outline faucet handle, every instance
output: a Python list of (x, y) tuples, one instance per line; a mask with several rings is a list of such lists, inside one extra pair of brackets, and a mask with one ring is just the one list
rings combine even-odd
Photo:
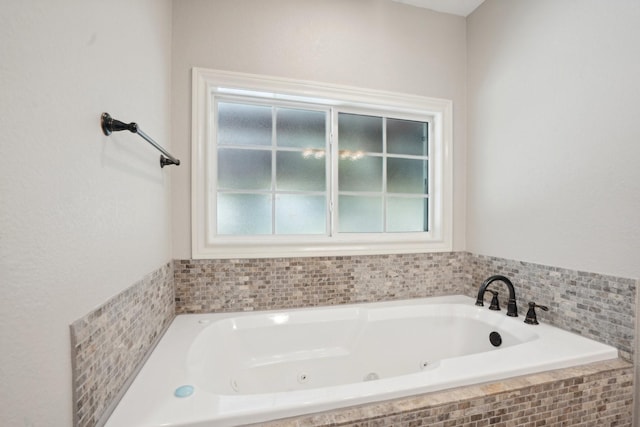
[(486, 291), (491, 293), (493, 295), (492, 298), (489, 309), (492, 310), (499, 311), (500, 309), (498, 297), (498, 292), (493, 290), (487, 289)]
[(524, 322), (528, 324), (537, 325), (538, 323), (535, 308), (539, 308), (545, 311), (547, 311), (550, 309), (548, 307), (536, 304), (535, 302), (530, 302), (528, 303), (529, 307)]

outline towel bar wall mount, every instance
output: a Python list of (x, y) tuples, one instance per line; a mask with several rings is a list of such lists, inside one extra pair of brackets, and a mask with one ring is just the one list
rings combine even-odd
[(101, 126), (103, 133), (108, 136), (113, 132), (126, 130), (139, 135), (162, 153), (160, 157), (160, 167), (162, 168), (168, 165), (180, 165), (180, 160), (176, 158), (169, 153), (149, 136), (141, 130), (135, 122), (127, 123), (114, 119), (106, 112), (101, 115)]

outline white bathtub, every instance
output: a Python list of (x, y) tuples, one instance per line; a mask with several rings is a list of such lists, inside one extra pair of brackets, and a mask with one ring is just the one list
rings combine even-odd
[[(493, 381), (515, 376), (616, 358), (617, 349), (544, 324), (534, 326), (523, 323), (523, 316), (511, 319), (504, 311), (496, 312), (474, 305), (474, 300), (463, 295), (378, 303), (267, 312), (185, 315), (176, 318), (107, 422), (106, 427), (180, 426), (188, 427), (235, 426), (466, 385)], [(491, 332), (500, 333), (502, 344), (496, 348), (489, 340)]]

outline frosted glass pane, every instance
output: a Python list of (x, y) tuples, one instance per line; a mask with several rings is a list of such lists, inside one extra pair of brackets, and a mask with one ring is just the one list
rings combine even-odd
[(324, 191), (326, 187), (326, 173), (325, 158), (316, 158), (313, 156), (305, 157), (302, 152), (278, 152), (276, 155), (276, 186), (278, 190), (301, 191)]
[(387, 160), (387, 192), (392, 193), (412, 193), (427, 194), (428, 190), (427, 180), (428, 178), (428, 162), (424, 160), (389, 158)]
[(365, 157), (356, 160), (346, 160), (340, 159), (339, 164), (339, 191), (382, 191), (382, 158), (376, 157)]
[(224, 194), (218, 194), (217, 201), (217, 228), (218, 234), (225, 235), (248, 235), (271, 234), (271, 198), (269, 195), (255, 194)]
[(415, 155), (424, 156), (428, 155), (427, 132), (427, 122), (422, 122), (393, 119), (387, 119), (387, 153), (394, 154)]
[(277, 145), (283, 147), (315, 148), (324, 150), (326, 147), (326, 112), (291, 109), (283, 109), (279, 108), (276, 113), (277, 115)]
[(229, 103), (218, 103), (218, 145), (272, 145), (272, 108), (267, 106), (260, 106)]
[(324, 196), (294, 195), (277, 195), (275, 208), (276, 214), (276, 234), (326, 234), (326, 204)]
[(345, 196), (339, 196), (339, 232), (383, 232), (383, 206), (381, 197)]
[(254, 189), (266, 190), (271, 189), (271, 151), (257, 150), (227, 149), (218, 149), (218, 188), (223, 189), (233, 189), (256, 190)]
[(428, 210), (428, 200), (425, 198), (411, 198), (389, 197), (387, 201), (387, 232), (419, 232), (428, 231), (428, 220), (427, 216)]
[(356, 151), (382, 153), (382, 118), (378, 117), (350, 114), (340, 113), (338, 117), (339, 141), (339, 149), (340, 153), (346, 151)]

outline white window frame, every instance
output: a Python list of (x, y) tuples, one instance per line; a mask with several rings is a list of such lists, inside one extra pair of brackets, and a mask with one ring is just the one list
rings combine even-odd
[[(312, 256), (326, 256), (437, 252), (452, 251), (453, 222), (452, 193), (453, 175), (452, 140), (453, 128), (451, 100), (442, 99), (307, 81), (199, 68), (192, 68), (192, 190), (191, 199), (192, 259), (262, 258)], [(208, 150), (213, 128), (210, 100), (217, 95), (249, 95), (269, 100), (300, 101), (381, 115), (392, 113), (429, 122), (430, 147), (429, 154), (429, 207), (429, 231), (417, 233), (338, 233), (327, 236), (211, 236), (209, 207), (216, 194), (210, 190), (207, 178), (216, 166), (207, 163), (207, 159), (215, 159)], [(336, 173), (331, 178), (334, 190), (330, 197), (337, 199)], [(333, 160), (337, 165), (337, 144), (332, 144)]]

